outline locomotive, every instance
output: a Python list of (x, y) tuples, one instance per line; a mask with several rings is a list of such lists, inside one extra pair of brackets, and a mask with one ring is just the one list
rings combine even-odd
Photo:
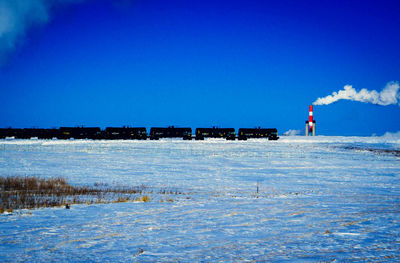
[[(161, 138), (181, 138), (184, 140), (192, 140), (192, 129), (187, 127), (181, 128), (172, 126), (166, 127), (152, 127), (148, 135), (145, 127), (107, 127), (104, 131), (97, 127), (61, 127), (58, 129), (38, 129), (26, 128), (22, 129), (4, 128), (0, 128), (0, 139), (10, 138), (25, 139), (35, 138), (40, 139), (90, 139), (96, 140), (101, 139), (106, 139), (111, 140), (115, 139), (124, 140), (146, 140), (148, 137), (151, 140), (158, 140)], [(196, 128), (194, 139), (199, 140), (203, 140), (206, 138), (222, 138), (228, 140), (246, 140), (250, 138), (266, 138), (270, 140), (279, 140), (277, 129), (273, 128), (268, 129), (260, 128), (240, 128), (237, 137), (234, 128), (221, 128), (213, 127), (211, 128)]]

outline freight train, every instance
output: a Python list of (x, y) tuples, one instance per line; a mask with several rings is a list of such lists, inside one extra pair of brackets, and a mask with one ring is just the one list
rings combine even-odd
[(228, 140), (246, 140), (250, 138), (265, 138), (271, 140), (279, 140), (277, 129), (249, 128), (240, 128), (237, 136), (234, 128), (196, 128), (195, 135), (192, 135), (192, 128), (180, 128), (172, 126), (168, 127), (152, 127), (148, 135), (145, 127), (122, 127), (108, 127), (102, 131), (99, 127), (61, 127), (58, 129), (38, 129), (26, 128), (22, 129), (6, 128), (0, 128), (0, 139), (10, 138), (23, 139), (29, 139), (33, 138), (42, 139), (92, 139), (96, 140), (103, 139), (111, 140), (115, 139), (122, 140), (145, 140), (149, 138), (151, 140), (158, 140), (161, 138), (181, 138), (184, 140), (192, 140), (193, 137), (197, 140), (203, 140), (206, 138), (222, 138)]

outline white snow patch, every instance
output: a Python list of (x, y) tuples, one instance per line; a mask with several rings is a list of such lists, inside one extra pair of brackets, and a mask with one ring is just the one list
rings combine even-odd
[(301, 130), (297, 130), (291, 129), (283, 133), (284, 136), (294, 136), (299, 135), (301, 134)]

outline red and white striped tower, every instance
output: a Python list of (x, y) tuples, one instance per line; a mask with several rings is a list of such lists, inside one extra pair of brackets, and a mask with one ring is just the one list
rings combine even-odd
[(311, 104), (309, 107), (309, 133), (311, 133), (312, 135), (314, 127), (313, 126), (313, 107)]

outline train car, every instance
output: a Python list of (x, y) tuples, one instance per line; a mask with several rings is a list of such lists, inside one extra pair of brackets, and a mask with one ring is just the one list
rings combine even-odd
[(191, 128), (177, 128), (173, 126), (171, 126), (166, 128), (162, 127), (152, 127), (150, 131), (150, 139), (153, 140), (157, 140), (161, 138), (183, 138), (183, 140), (191, 140), (192, 138), (192, 132)]
[(59, 129), (56, 129), (52, 128), (54, 129), (40, 129), (41, 131), (39, 133), (38, 138), (41, 139), (51, 139), (58, 138), (59, 136)]
[(238, 138), (240, 140), (246, 140), (249, 138), (266, 138), (270, 140), (277, 140), (279, 139), (277, 131), (277, 129), (273, 128), (266, 129), (262, 128), (258, 127), (260, 128), (241, 128), (239, 129)]
[(8, 129), (6, 128), (0, 128), (0, 139), (5, 139), (6, 138), (8, 133)]
[(42, 130), (44, 129), (30, 128), (24, 128), (19, 138), (24, 139), (39, 138), (39, 135), (42, 134)]
[(150, 130), (150, 136), (149, 134), (150, 140), (158, 140), (159, 138), (163, 138), (167, 136), (167, 128), (157, 127), (152, 127)]
[(36, 138), (41, 139), (50, 139), (57, 138), (59, 135), (59, 130), (57, 129), (50, 129), (28, 128), (24, 128), (21, 133), (20, 137), (17, 138), (26, 139)]
[(218, 131), (218, 135), (227, 140), (235, 140), (236, 136), (236, 133), (234, 128), (219, 128)]
[(99, 127), (60, 127), (59, 132), (58, 138), (61, 139), (72, 139), (70, 138), (79, 139), (101, 139), (103, 138), (101, 130)]
[(204, 140), (204, 138), (224, 138), (228, 140), (235, 140), (235, 129), (233, 128), (218, 128), (214, 127), (212, 128), (196, 128), (195, 135), (195, 139), (198, 140)]
[(23, 135), (23, 129), (7, 128), (1, 128), (0, 131), (0, 137), (1, 139), (10, 138), (21, 138)]
[(133, 139), (146, 140), (147, 138), (147, 132), (146, 128), (142, 127), (106, 127), (104, 135), (105, 139), (125, 139), (123, 140), (129, 139)]
[(214, 136), (214, 129), (212, 128), (196, 128), (195, 133), (195, 140), (204, 140), (204, 138), (209, 138)]
[(276, 128), (270, 128), (266, 129), (260, 129), (263, 131), (264, 135), (265, 138), (265, 135), (268, 135), (268, 139), (271, 140), (277, 140), (279, 139), (278, 134), (278, 132)]

